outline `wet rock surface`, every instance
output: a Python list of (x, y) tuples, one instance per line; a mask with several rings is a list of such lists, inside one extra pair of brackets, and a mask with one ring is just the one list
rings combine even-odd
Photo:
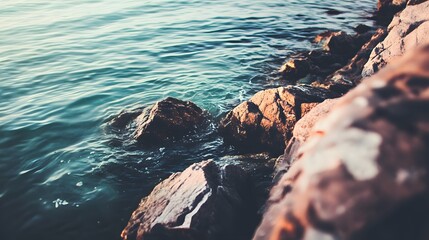
[(181, 173), (175, 173), (155, 187), (151, 194), (142, 200), (137, 209), (132, 215), (121, 235), (123, 239), (194, 239), (198, 240), (205, 239), (249, 239), (249, 221), (253, 220), (254, 211), (251, 204), (250, 186), (248, 177), (242, 169), (233, 165), (218, 166), (213, 161), (209, 160), (193, 164)]
[(131, 137), (135, 139), (139, 144), (146, 145), (160, 145), (167, 142), (178, 139), (193, 132), (207, 120), (207, 114), (200, 108), (193, 103), (188, 101), (184, 101), (170, 97), (169, 97), (146, 108), (141, 108), (131, 111), (126, 111), (121, 113), (109, 122), (109, 126), (121, 130), (121, 131), (132, 132)]
[(296, 122), (307, 112), (318, 103), (326, 99), (339, 96), (325, 89), (313, 87), (306, 85), (296, 85), (265, 90), (257, 93), (249, 100), (240, 104), (226, 115), (226, 117), (221, 120), (219, 129), (226, 143), (231, 144), (245, 151), (259, 151), (263, 150), (278, 153), (282, 152), (285, 146), (285, 142), (290, 139), (293, 128)]
[(317, 35), (314, 41), (321, 45), (322, 49), (316, 50), (299, 52), (291, 55), (279, 71), (283, 79), (290, 82), (295, 82), (298, 80), (305, 78), (310, 79), (310, 81), (322, 80), (323, 79), (346, 64), (357, 52), (363, 44), (367, 42), (371, 37), (371, 30), (360, 27), (361, 34), (350, 35), (342, 31), (335, 32), (329, 31)]
[(374, 34), (368, 42), (364, 44), (361, 48), (351, 60), (343, 67), (332, 74), (322, 81), (322, 84), (316, 83), (315, 86), (321, 86), (340, 93), (345, 93), (352, 88), (356, 86), (360, 82), (362, 78), (361, 74), (365, 64), (366, 64), (372, 51), (376, 45), (384, 39), (387, 33), (388, 32), (380, 27)]
[(321, 121), (316, 123), (309, 138), (297, 151), (296, 158), (289, 169), (281, 178), (271, 192), (267, 210), (262, 221), (253, 239), (363, 239), (367, 240), (394, 239), (429, 239), (429, 165), (427, 161), (429, 154), (429, 113), (423, 109), (429, 109), (429, 45), (418, 52), (408, 56), (396, 64), (392, 64), (373, 77), (366, 80), (338, 101), (332, 111)]
[(372, 50), (369, 60), (365, 65), (362, 74), (364, 76), (370, 76), (389, 63), (401, 56), (406, 52), (414, 50), (417, 47), (429, 42), (428, 34), (429, 36), (429, 2), (427, 1), (419, 4), (407, 6), (400, 14), (395, 16), (388, 27), (388, 36)]

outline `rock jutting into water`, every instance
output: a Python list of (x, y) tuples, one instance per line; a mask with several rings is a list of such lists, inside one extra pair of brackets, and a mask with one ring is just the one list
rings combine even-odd
[(405, 57), (399, 63), (389, 65), (371, 78), (364, 81), (356, 88), (336, 102), (334, 107), (326, 117), (315, 125), (308, 139), (297, 151), (296, 158), (290, 168), (271, 191), (270, 200), (262, 222), (253, 239), (305, 239), (309, 240), (332, 239), (387, 239), (391, 240), (402, 239), (429, 239), (429, 233), (429, 167), (427, 156), (429, 156), (429, 113), (424, 109), (429, 109), (429, 44), (418, 51)]
[(219, 128), (221, 134), (224, 138), (225, 142), (231, 144), (244, 151), (270, 151), (276, 153), (283, 151), (285, 146), (285, 142), (290, 139), (293, 128), (296, 122), (307, 112), (318, 103), (324, 101), (325, 99), (339, 97), (336, 94), (322, 88), (318, 88), (305, 85), (297, 85), (270, 89), (258, 92), (253, 97), (237, 106), (231, 111), (221, 120)]
[(133, 132), (132, 137), (138, 141), (141, 145), (149, 145), (160, 144), (169, 141), (181, 138), (185, 135), (190, 133), (195, 130), (205, 122), (207, 118), (207, 114), (200, 108), (190, 101), (184, 101), (169, 97), (146, 108), (122, 113), (110, 121), (110, 126), (123, 129)]
[(149, 196), (143, 198), (138, 207), (132, 215), (121, 235), (123, 239), (151, 240), (168, 239), (198, 240), (205, 239), (209, 240), (222, 239), (246, 239), (247, 224), (254, 212), (251, 208), (252, 197), (249, 192), (251, 188), (248, 177), (242, 169), (233, 165), (228, 165), (220, 167), (210, 160), (193, 164), (181, 173), (175, 173), (155, 187)]

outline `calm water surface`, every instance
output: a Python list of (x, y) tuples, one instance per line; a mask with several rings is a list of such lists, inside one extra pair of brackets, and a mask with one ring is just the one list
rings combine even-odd
[[(315, 34), (327, 29), (342, 29), (352, 33), (352, 28), (361, 23), (371, 24), (366, 18), (375, 5), (375, 1), (255, 0), (250, 1), (232, 0), (203, 1), (199, 0), (134, 0), (128, 1), (106, 0), (77, 0), (59, 1), (37, 0), (1, 0), (0, 5), (0, 239), (82, 239), (119, 239), (119, 234), (139, 200), (151, 190), (155, 184), (173, 172), (180, 171), (194, 162), (210, 158), (220, 161), (224, 155), (234, 154), (234, 150), (224, 146), (215, 132), (209, 129), (192, 140), (185, 140), (173, 145), (152, 149), (138, 149), (131, 143), (123, 142), (106, 128), (107, 120), (124, 109), (140, 107), (169, 96), (192, 101), (208, 111), (215, 120), (235, 105), (261, 88), (278, 84), (274, 74), (287, 54), (293, 51), (311, 48), (311, 39)], [(341, 10), (343, 14), (330, 16), (325, 12), (330, 9)]]

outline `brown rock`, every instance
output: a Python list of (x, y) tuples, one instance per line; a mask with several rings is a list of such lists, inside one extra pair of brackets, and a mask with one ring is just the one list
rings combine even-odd
[(310, 135), (312, 129), (315, 124), (323, 119), (331, 110), (334, 106), (339, 100), (339, 98), (334, 99), (328, 99), (324, 101), (313, 106), (311, 110), (302, 117), (295, 125), (293, 131), (293, 137), (289, 141), (283, 155), (280, 156), (277, 160), (275, 166), (274, 176), (275, 182), (282, 177), (283, 174), (288, 170), (290, 166), (298, 157), (298, 150), (301, 145), (306, 142), (307, 139)]
[(406, 239), (424, 240), (429, 238), (429, 112), (424, 109), (429, 109), (429, 44), (425, 48), (388, 67), (372, 78), (366, 80), (336, 103), (335, 108), (321, 121), (316, 124), (309, 139), (298, 150), (297, 159), (288, 171), (271, 191), (270, 200), (262, 222), (253, 239), (304, 239), (308, 240), (331, 239), (399, 240)]
[(429, 2), (427, 1), (416, 5), (408, 6), (398, 15), (394, 17), (388, 28), (388, 34), (386, 38), (374, 48), (370, 56), (369, 60), (365, 65), (362, 74), (364, 76), (369, 76), (376, 72), (384, 66), (401, 56), (406, 52), (411, 51), (417, 47), (429, 42)]
[(349, 63), (326, 78), (323, 82), (323, 84), (319, 85), (340, 93), (346, 93), (350, 89), (354, 87), (359, 83), (362, 78), (361, 74), (364, 66), (368, 60), (371, 53), (375, 46), (384, 39), (387, 34), (387, 31), (383, 29), (378, 29), (367, 43), (363, 45), (357, 53), (349, 62)]
[(186, 240), (237, 239), (243, 239), (243, 228), (248, 220), (249, 210), (245, 202), (251, 201), (249, 194), (249, 185), (245, 172), (238, 167), (231, 165), (219, 167), (212, 161), (204, 161), (192, 165), (182, 172), (174, 174), (156, 186), (149, 196), (143, 198), (137, 209), (132, 215), (128, 224), (122, 232), (121, 237), (125, 239), (149, 240), (153, 239), (172, 240), (181, 239)]
[[(226, 142), (235, 146), (245, 151), (259, 151), (261, 150), (275, 152), (279, 152), (283, 151), (286, 141), (290, 138), (294, 124), (302, 117), (302, 104), (320, 102), (326, 99), (338, 96), (325, 89), (312, 87), (307, 85), (296, 85), (265, 90), (257, 93), (248, 101), (242, 103), (227, 114), (225, 118), (221, 120), (219, 129)], [(303, 105), (304, 110), (309, 111), (305, 108), (308, 108), (312, 105)]]
[(202, 109), (191, 102), (187, 101), (183, 101), (170, 97), (156, 103), (152, 106), (147, 108), (135, 119), (136, 127), (134, 134), (134, 138), (139, 142), (143, 144), (158, 144), (162, 142), (179, 138), (189, 133), (194, 130), (205, 121), (205, 115)]

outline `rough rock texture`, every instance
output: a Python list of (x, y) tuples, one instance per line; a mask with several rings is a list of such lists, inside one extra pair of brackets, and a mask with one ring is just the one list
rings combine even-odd
[(153, 144), (160, 143), (164, 141), (182, 137), (198, 127), (202, 123), (204, 122), (205, 118), (203, 110), (191, 102), (187, 101), (183, 101), (170, 97), (158, 102), (157, 102), (151, 107), (147, 108), (135, 119), (136, 125), (136, 129), (134, 133), (134, 138), (138, 141), (144, 144)]
[(387, 34), (386, 30), (379, 28), (374, 34), (368, 42), (364, 44), (354, 57), (349, 61), (349, 63), (326, 78), (323, 82), (323, 84), (316, 83), (315, 85), (325, 87), (329, 89), (337, 92), (344, 93), (354, 87), (359, 83), (362, 78), (361, 74), (364, 66), (368, 60), (371, 53), (375, 46), (384, 39)]
[(193, 164), (181, 173), (176, 173), (156, 186), (149, 196), (141, 201), (136, 211), (132, 215), (121, 235), (123, 239), (143, 239), (147, 240), (154, 239), (170, 240), (183, 239), (191, 240), (218, 239), (243, 239), (246, 222), (249, 218), (249, 210), (245, 201), (251, 201), (249, 194), (249, 186), (245, 172), (238, 167), (231, 165), (227, 165), (221, 168), (211, 160)]
[(362, 74), (364, 76), (369, 76), (376, 72), (387, 64), (401, 56), (406, 52), (411, 51), (417, 47), (429, 42), (429, 1), (411, 6), (407, 6), (400, 14), (395, 16), (388, 28), (388, 34), (386, 38), (374, 48), (370, 56), (369, 60), (365, 65)]
[(375, 18), (378, 22), (380, 24), (385, 25), (389, 24), (395, 14), (405, 8), (406, 4), (407, 4), (407, 0), (378, 0), (377, 7), (376, 15)]
[(318, 240), (322, 239), (385, 240), (413, 239), (418, 240), (429, 239), (429, 111), (429, 45), (418, 52), (406, 57), (396, 64), (392, 64), (370, 79), (366, 80), (336, 103), (335, 108), (321, 121), (314, 126), (311, 136), (303, 146), (298, 150), (297, 159), (271, 192), (268, 208), (261, 223), (253, 239), (295, 239)]
[(361, 46), (371, 38), (371, 32), (361, 30), (363, 34), (349, 35), (342, 31), (336, 32), (327, 31), (317, 35), (314, 41), (322, 46), (323, 50), (318, 50), (299, 52), (290, 56), (286, 62), (279, 71), (281, 74), (283, 79), (292, 82), (302, 79), (309, 75), (308, 79), (315, 80), (322, 79), (340, 68), (347, 63), (352, 56), (354, 56)]
[(298, 156), (298, 150), (301, 145), (306, 142), (310, 135), (312, 129), (315, 124), (323, 119), (331, 110), (340, 98), (334, 99), (328, 99), (319, 104), (313, 108), (298, 121), (295, 125), (293, 131), (293, 137), (289, 141), (283, 155), (278, 158), (275, 165), (274, 178), (274, 183), (288, 170), (290, 166)]
[(226, 142), (235, 146), (245, 151), (257, 151), (264, 150), (278, 153), (284, 150), (285, 143), (291, 136), (294, 124), (303, 116), (303, 111), (308, 112), (310, 108), (317, 104), (306, 104), (309, 103), (317, 103), (329, 98), (337, 97), (338, 96), (325, 89), (312, 87), (307, 85), (296, 85), (265, 90), (257, 93), (248, 101), (242, 103), (232, 110), (221, 121), (219, 130)]

